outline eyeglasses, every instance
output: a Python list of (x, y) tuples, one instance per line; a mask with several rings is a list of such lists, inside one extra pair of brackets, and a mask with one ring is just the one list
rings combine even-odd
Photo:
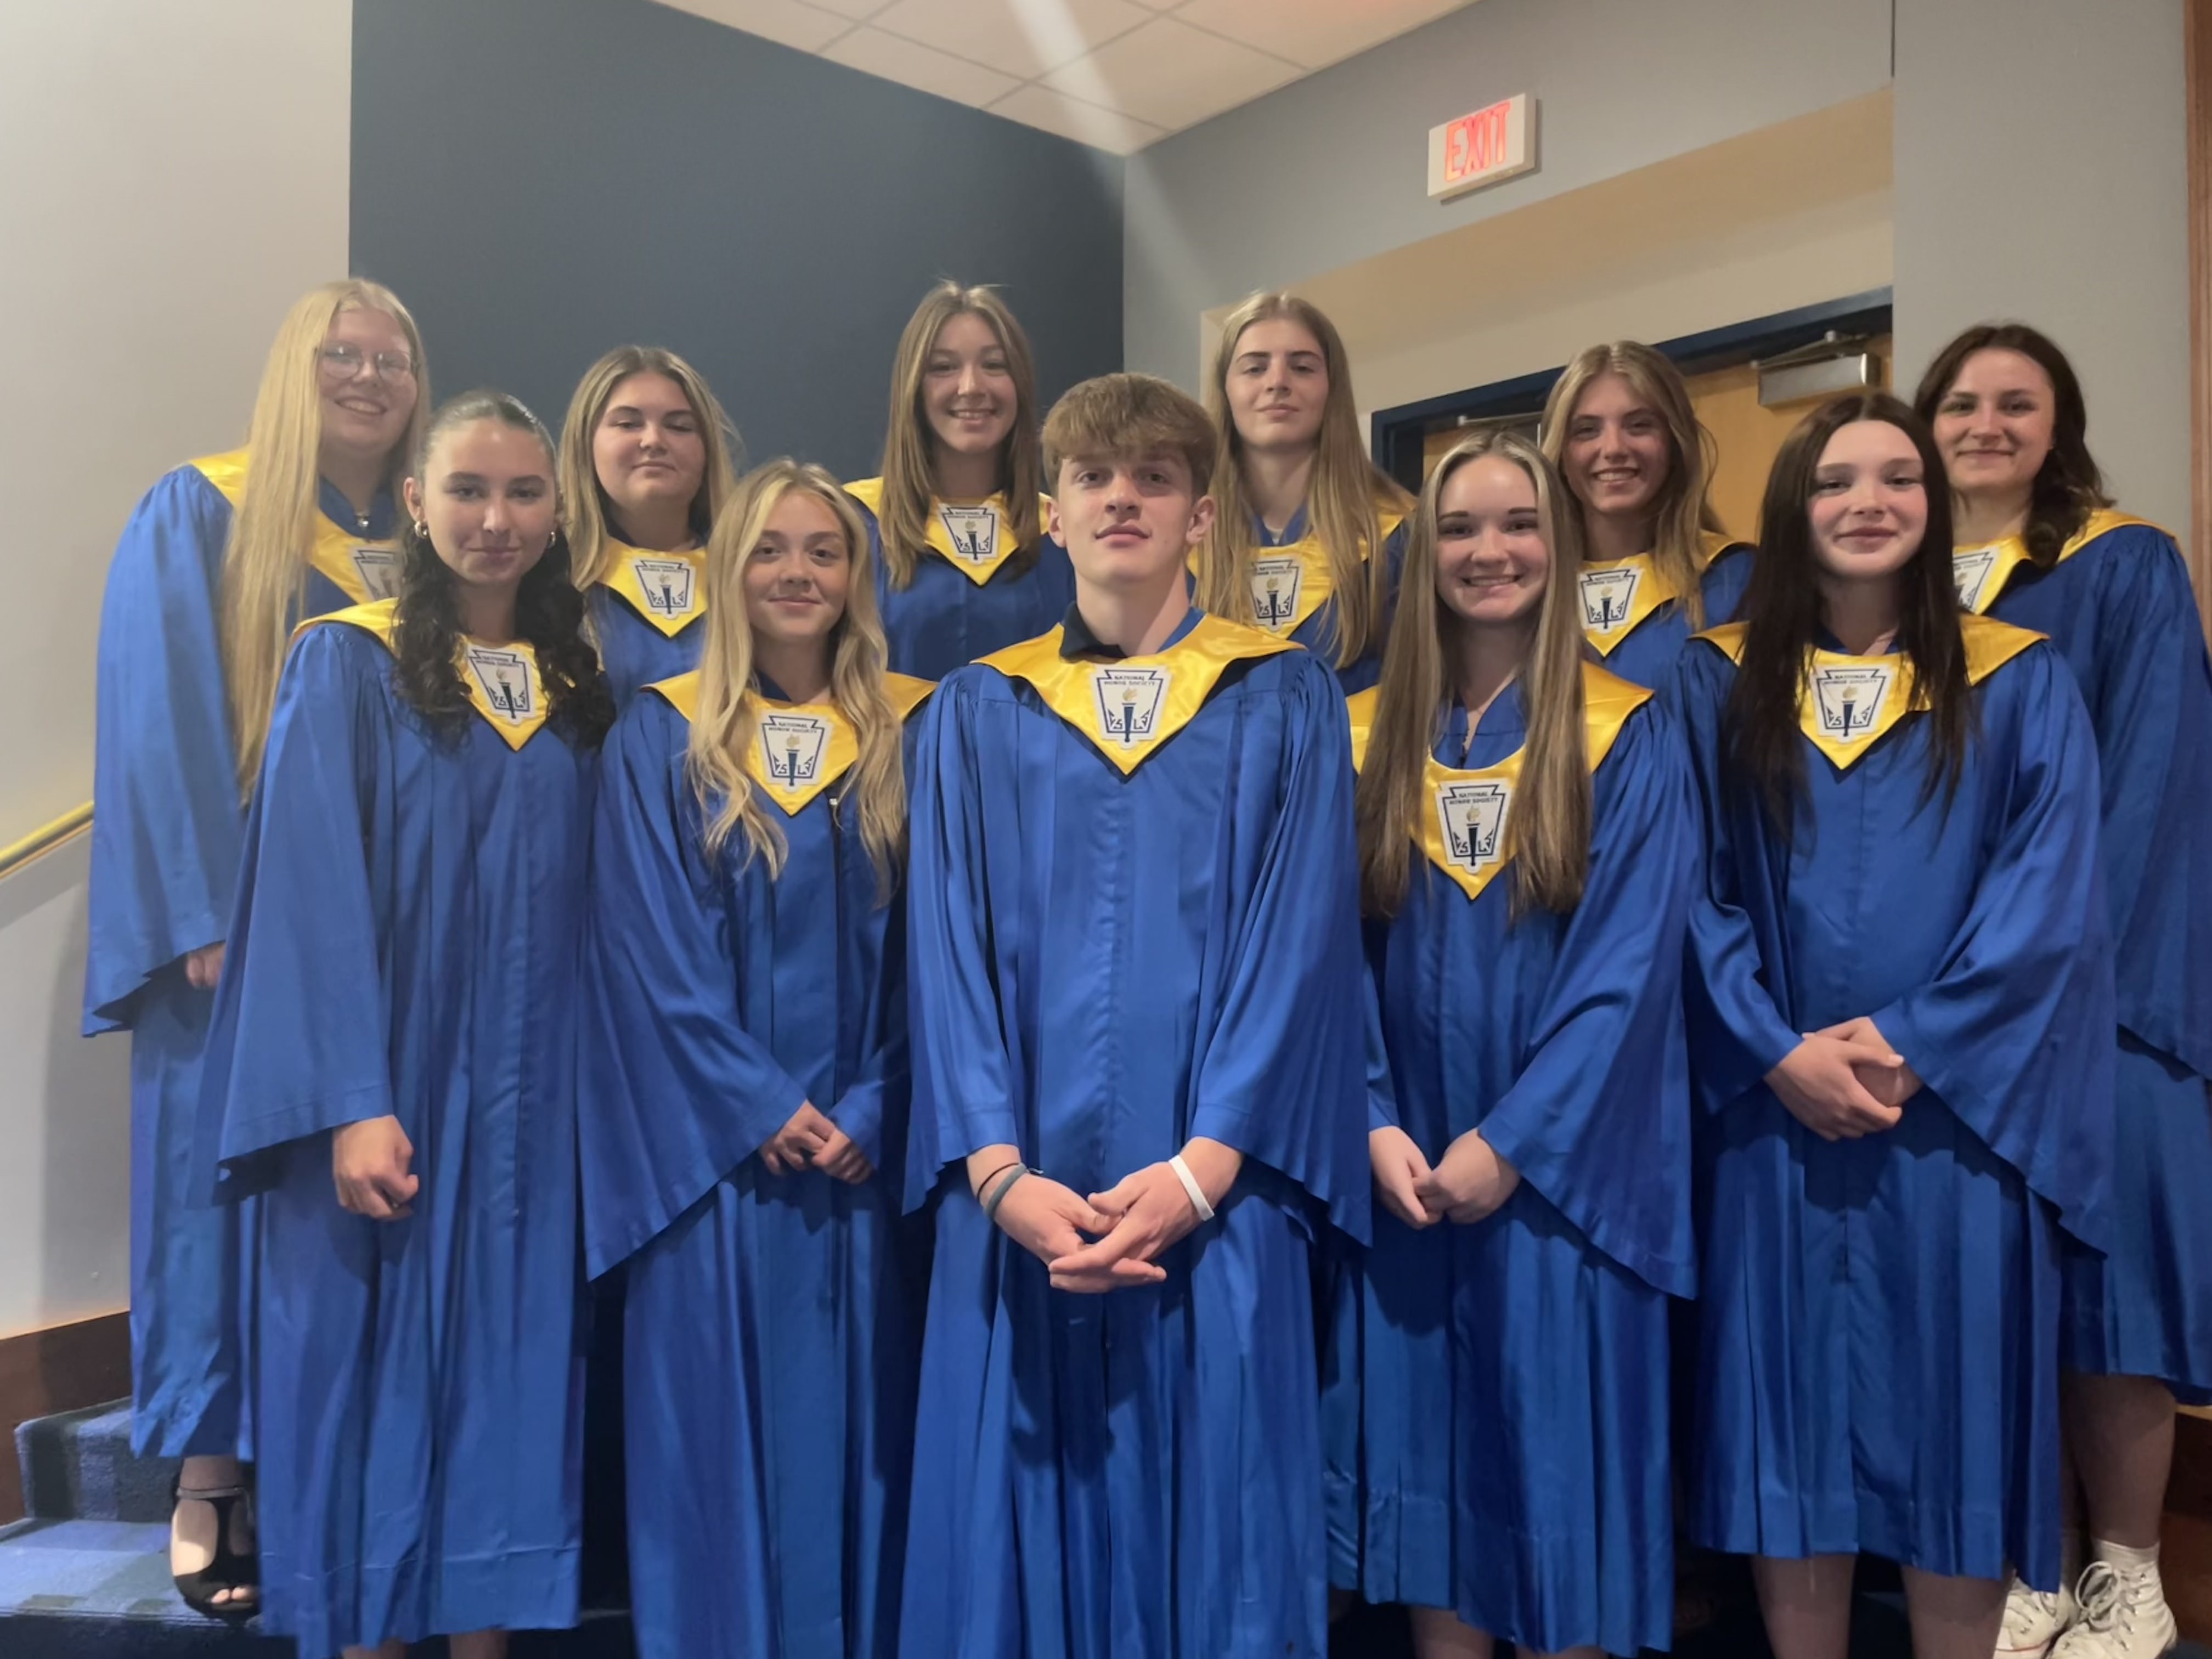
[(394, 382), (412, 378), (415, 361), (408, 352), (393, 350), (380, 351), (368, 359), (359, 348), (349, 343), (340, 342), (323, 345), (319, 354), (322, 372), (330, 378), (349, 380), (358, 376), (365, 362), (372, 362), (378, 378), (386, 382)]

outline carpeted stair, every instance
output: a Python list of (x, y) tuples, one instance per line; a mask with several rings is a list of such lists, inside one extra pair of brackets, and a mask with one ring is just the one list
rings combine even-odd
[[(184, 1659), (185, 1655), (223, 1659), (285, 1659), (293, 1644), (202, 1617), (177, 1598), (168, 1574), (166, 1552), (173, 1462), (131, 1455), (128, 1406), (118, 1404), (26, 1422), (15, 1434), (29, 1519), (0, 1530), (0, 1654), (6, 1659)], [(635, 1659), (626, 1613), (593, 1612), (576, 1631), (518, 1635), (512, 1646), (513, 1659)], [(428, 1656), (443, 1654), (443, 1643), (430, 1643), (416, 1651)]]

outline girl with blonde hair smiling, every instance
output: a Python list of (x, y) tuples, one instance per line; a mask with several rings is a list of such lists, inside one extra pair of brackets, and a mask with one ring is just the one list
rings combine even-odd
[(887, 672), (867, 538), (858, 512), (829, 474), (781, 460), (744, 478), (718, 518), (705, 557), (712, 603), (702, 665), (637, 697), (609, 743), (594, 854), (592, 994), (582, 1146), (588, 1270), (628, 1263), (625, 1395), (633, 1617), (644, 1659), (738, 1651), (794, 1659), (862, 1659), (894, 1651), (923, 1275), (899, 1212), (898, 1152), (906, 1127), (902, 891), (907, 825), (902, 728), (928, 684)]
[(1218, 511), (1196, 562), (1198, 604), (1210, 614), (1257, 625), (1311, 648), (1332, 666), (1347, 692), (1374, 684), (1403, 545), (1401, 526), (1411, 503), (1398, 485), (1369, 461), (1359, 433), (1347, 356), (1339, 334), (1317, 306), (1287, 293), (1250, 295), (1225, 321), (1206, 392), (1222, 460), (1214, 488)]
[(735, 431), (703, 377), (680, 356), (658, 347), (625, 346), (608, 353), (588, 368), (574, 394), (562, 429), (559, 463), (564, 518), (577, 584), (585, 592), (599, 653), (618, 707), (625, 707), (640, 687), (696, 666), (705, 630), (697, 625), (708, 605), (702, 549), (720, 507), (734, 488)]
[(1471, 437), (1446, 455), (1424, 488), (1379, 686), (1352, 698), (1362, 878), (1386, 1072), (1371, 1080), (1370, 1160), (1378, 1205), (1372, 1249), (1337, 1278), (1334, 1356), (1324, 1395), (1333, 1583), (1410, 1607), (1420, 1659), (1488, 1655), (1498, 1638), (1523, 1653), (1629, 1653), (1667, 1644), (1671, 1631), (1668, 1298), (1692, 1292), (1688, 1081), (1676, 1029), (1693, 821), (1678, 737), (1644, 691), (1585, 661), (1575, 590), (1580, 539), (1550, 464), (1518, 436)]
[(1074, 591), (1066, 551), (1045, 533), (1042, 471), (1032, 357), (1028, 338), (1004, 301), (992, 289), (947, 282), (927, 294), (901, 335), (895, 356), (882, 477), (849, 483), (870, 535), (878, 600), (892, 669), (934, 679), (981, 655), (1042, 634), (1059, 621)]
[(110, 565), (100, 631), (85, 1034), (132, 1033), (132, 1337), (135, 1451), (181, 1459), (170, 1560), (181, 1595), (201, 1611), (240, 1617), (253, 1609), (252, 1546), (239, 1458), (251, 1453), (240, 1292), (240, 1216), (196, 1201), (188, 1153), (212, 998), (230, 921), (247, 789), (257, 775), (289, 633), (301, 620), (390, 593), (398, 574), (394, 494), (428, 398), (419, 333), (398, 297), (374, 283), (349, 280), (320, 285), (291, 306), (271, 346), (243, 448), (181, 465), (157, 483), (133, 514)]
[(1571, 362), (1547, 398), (1542, 421), (1542, 447), (1568, 487), (1566, 507), (1577, 519), (1589, 551), (1577, 592), (1585, 638), (1611, 671), (1640, 685), (1660, 685), (1691, 633), (1732, 618), (1750, 573), (1751, 549), (1727, 537), (1708, 500), (1711, 439), (1698, 422), (1682, 376), (1663, 354), (1636, 341), (1592, 345)]

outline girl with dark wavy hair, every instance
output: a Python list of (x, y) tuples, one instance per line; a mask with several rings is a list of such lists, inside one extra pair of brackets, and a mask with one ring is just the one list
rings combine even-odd
[(507, 1628), (567, 1626), (576, 1616), (579, 1524), (573, 1043), (595, 750), (612, 717), (559, 529), (552, 445), (534, 416), (504, 393), (472, 392), (433, 417), (403, 493), (410, 519), (398, 599), (340, 611), (301, 631), (282, 676), (253, 810), (210, 1052), (204, 1149), (232, 1191), (264, 1194), (256, 1278), (265, 1626), (310, 1654), (366, 1653), (443, 1633), (460, 1659), (498, 1659)]
[(2078, 1518), (2066, 1524), (2064, 1574), (2056, 1594), (2016, 1585), (2008, 1606), (2006, 1650), (2026, 1659), (2051, 1650), (2074, 1659), (2148, 1659), (2176, 1639), (2158, 1570), (2160, 1519), (2172, 1456), (2175, 1402), (2212, 1403), (2212, 1120), (2205, 1093), (2212, 1058), (2212, 665), (2188, 573), (2172, 536), (2112, 507), (2086, 441), (2087, 413), (2077, 379), (2060, 348), (2032, 327), (2013, 323), (1970, 327), (1941, 352), (1919, 386), (1916, 406), (1931, 422), (1959, 516), (1954, 570), (1966, 609), (2048, 635), (2088, 703), (2103, 780), (2101, 861), (2118, 954), (2112, 1239), (2106, 1253), (2069, 1256), (2061, 1389), (2069, 1457), (2066, 1513), (2087, 1515), (2088, 1565)]
[(1770, 477), (1742, 620), (1696, 636), (1678, 665), (1669, 694), (1687, 738), (1706, 836), (1685, 996), (1699, 1116), (1698, 1379), (1690, 1401), (1689, 1533), (1703, 1547), (1751, 1555), (1769, 1636), (1780, 1659), (1844, 1651), (1854, 1558), (1863, 1550), (1900, 1563), (1919, 1659), (1990, 1659), (2003, 1612), (2008, 1565), (2039, 1586), (2057, 1581), (2056, 1371), (2063, 1242), (2102, 1243), (2110, 1120), (2111, 955), (2095, 865), (2098, 777), (2087, 718), (2060, 657), (2038, 634), (1959, 612), (1949, 589), (1950, 501), (1926, 426), (1892, 397), (1862, 393), (1819, 409), (1786, 441)]

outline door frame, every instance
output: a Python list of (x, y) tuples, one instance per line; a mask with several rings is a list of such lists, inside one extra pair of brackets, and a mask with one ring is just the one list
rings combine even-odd
[[(1817, 342), (1832, 331), (1838, 334), (1887, 335), (1892, 331), (1893, 289), (1887, 287), (1654, 343), (1686, 377), (1744, 364)], [(1424, 442), (1427, 428), (1445, 419), (1483, 419), (1538, 413), (1565, 365), (1376, 411), (1370, 416), (1370, 453), (1376, 463), (1408, 489), (1418, 494), (1423, 481)]]

